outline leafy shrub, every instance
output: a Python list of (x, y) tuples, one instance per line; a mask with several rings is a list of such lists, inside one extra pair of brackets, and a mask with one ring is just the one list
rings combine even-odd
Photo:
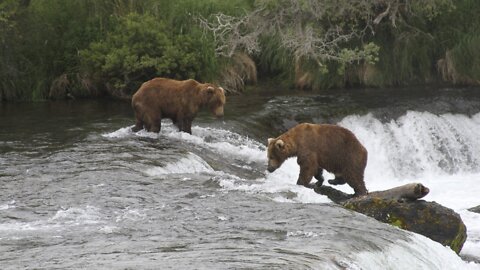
[(113, 96), (122, 97), (128, 96), (136, 90), (141, 83), (154, 77), (161, 76), (180, 79), (185, 78), (195, 78), (201, 74), (205, 56), (198, 48), (203, 46), (199, 37), (201, 33), (186, 35), (179, 34), (175, 35), (169, 31), (166, 23), (148, 14), (132, 13), (124, 17), (116, 18), (116, 25), (112, 31), (108, 32), (104, 40), (94, 42), (86, 49), (79, 52), (83, 68), (91, 72), (93, 77), (104, 82), (107, 91)]

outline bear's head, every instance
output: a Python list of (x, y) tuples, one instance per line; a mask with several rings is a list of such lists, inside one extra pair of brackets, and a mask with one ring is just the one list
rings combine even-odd
[(217, 85), (207, 83), (207, 84), (202, 85), (205, 87), (201, 90), (204, 98), (204, 106), (205, 106), (217, 117), (222, 117), (224, 114), (224, 106), (226, 102), (225, 92), (223, 88), (221, 87), (215, 86)]
[(288, 148), (286, 144), (282, 139), (278, 138), (274, 139), (275, 138), (269, 138), (268, 141), (268, 149), (267, 154), (268, 160), (268, 164), (267, 171), (272, 172), (279, 168), (283, 163), (286, 159), (290, 157), (290, 155), (288, 152)]

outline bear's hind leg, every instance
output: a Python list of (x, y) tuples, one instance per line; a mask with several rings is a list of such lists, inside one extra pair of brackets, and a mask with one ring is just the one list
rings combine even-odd
[(183, 116), (183, 114), (178, 114), (174, 122), (180, 132), (185, 132), (191, 134), (192, 134), (191, 129), (192, 119)]
[(363, 177), (352, 177), (351, 180), (348, 181), (348, 184), (353, 188), (355, 193), (354, 196), (359, 196), (368, 194), (368, 190), (366, 189)]
[(315, 175), (314, 176), (316, 180), (317, 178), (317, 181), (315, 185), (317, 186), (321, 186), (322, 185), (324, 181), (323, 174), (323, 168), (319, 167)]
[(191, 134), (192, 134), (191, 128), (192, 122), (192, 120), (188, 119), (184, 119), (183, 122), (182, 129), (181, 131)]
[(175, 126), (177, 126), (179, 132), (182, 132), (184, 128), (184, 121), (182, 117), (181, 116), (177, 116), (174, 120), (174, 118), (172, 118), (172, 122), (173, 122)]
[(348, 182), (343, 177), (339, 176), (335, 176), (335, 179), (328, 180), (328, 183), (332, 185), (342, 185)]

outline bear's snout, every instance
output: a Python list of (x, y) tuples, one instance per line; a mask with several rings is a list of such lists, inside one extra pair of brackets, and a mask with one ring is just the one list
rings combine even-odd
[(267, 169), (270, 173), (275, 171), (276, 169), (280, 167), (281, 163), (279, 163), (276, 159), (270, 158), (268, 160)]
[(221, 107), (219, 107), (213, 110), (213, 114), (218, 118), (222, 118), (224, 115), (224, 110), (223, 106)]
[(268, 166), (267, 169), (270, 173), (274, 172), (277, 168), (272, 166)]

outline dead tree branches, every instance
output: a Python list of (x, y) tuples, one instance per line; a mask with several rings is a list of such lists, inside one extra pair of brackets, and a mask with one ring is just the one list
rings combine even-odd
[(212, 33), (216, 43), (216, 54), (222, 56), (231, 57), (235, 51), (241, 50), (251, 54), (260, 52), (260, 37), (273, 36), (278, 37), (280, 41), (278, 45), (290, 51), (296, 59), (313, 59), (320, 65), (331, 60), (344, 63), (363, 60), (374, 61), (379, 48), (372, 44), (362, 44), (362, 39), (366, 33), (374, 33), (375, 25), (379, 24), (387, 18), (392, 25), (396, 26), (399, 20), (406, 14), (412, 14), (415, 9), (420, 14), (433, 14), (439, 6), (451, 4), (451, 0), (421, 0), (417, 1), (401, 0), (355, 0), (351, 1), (343, 0), (290, 0), (268, 1), (255, 1), (255, 8), (243, 16), (235, 17), (220, 13), (212, 15), (208, 18), (199, 18), (201, 26), (206, 30)]

